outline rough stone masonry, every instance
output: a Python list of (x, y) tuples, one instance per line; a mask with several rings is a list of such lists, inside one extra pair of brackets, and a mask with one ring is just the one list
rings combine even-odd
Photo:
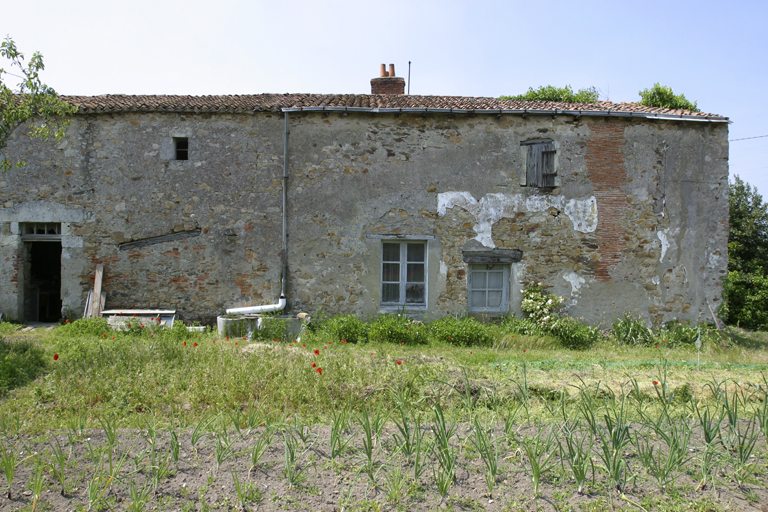
[[(0, 312), (13, 319), (38, 320), (46, 303), (80, 315), (98, 263), (103, 265), (107, 308), (173, 307), (186, 319), (209, 321), (228, 307), (276, 303), (281, 291), (283, 239), (283, 173), (286, 169), (287, 310), (368, 316), (402, 310), (426, 318), (465, 313), (495, 315), (518, 312), (524, 284), (534, 281), (567, 298), (569, 313), (593, 323), (606, 323), (627, 311), (657, 323), (674, 319), (707, 320), (721, 300), (721, 281), (727, 266), (728, 204), (728, 118), (606, 102), (594, 105), (536, 104), (477, 98), (359, 95), (259, 95), (208, 97), (70, 97), (79, 108), (62, 142), (30, 141), (24, 125), (10, 138), (9, 154), (28, 163), (0, 176)], [(529, 171), (541, 164), (554, 186), (529, 186)], [(549, 160), (533, 163), (530, 145), (540, 144)], [(60, 244), (60, 261), (40, 251), (45, 244)], [(52, 278), (40, 266), (61, 266)]]

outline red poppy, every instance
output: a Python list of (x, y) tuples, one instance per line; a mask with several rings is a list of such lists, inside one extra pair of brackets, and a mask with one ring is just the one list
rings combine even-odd
[(58, 360), (59, 356), (59, 355), (57, 352), (53, 357), (54, 361)]
[(315, 349), (314, 352), (315, 355), (319, 355), (320, 353), (319, 349)]
[(133, 314), (133, 317), (136, 317), (137, 315), (138, 314)]
[(67, 319), (66, 318), (65, 323), (69, 323), (70, 321), (71, 320)]
[(658, 348), (658, 344), (657, 345), (656, 343), (655, 348)]
[(142, 328), (144, 328), (144, 325), (142, 324), (139, 326)]
[(303, 347), (306, 347), (306, 344), (302, 344)]
[(236, 341), (235, 343), (236, 347), (238, 344)]
[(523, 350), (523, 353), (526, 353), (526, 350)]
[(657, 386), (659, 384), (658, 381), (654, 381), (656, 380), (652, 381), (654, 386)]
[(322, 370), (323, 372), (322, 368), (318, 367), (315, 371), (320, 374), (322, 374)]
[(329, 347), (325, 346), (322, 348), (326, 349)]
[(103, 338), (106, 338), (106, 334), (103, 334)]
[(215, 340), (214, 341), (213, 339), (212, 344), (215, 344)]
[(316, 368), (317, 364), (316, 366), (316, 362), (313, 362), (311, 366), (313, 367), (311, 368)]
[(183, 346), (187, 346), (185, 345), (187, 344), (185, 340), (183, 343)]
[(227, 342), (229, 339), (227, 336), (226, 338)]
[(470, 350), (470, 355), (473, 354), (472, 350), (471, 352)]
[(402, 363), (402, 361), (398, 360), (396, 363), (399, 365), (403, 364)]
[(401, 342), (402, 345), (406, 344), (404, 343), (406, 342)]
[(130, 329), (131, 325), (130, 322), (129, 324), (128, 322), (127, 327), (129, 327)]
[(115, 338), (113, 335), (112, 337), (113, 341)]
[(330, 345), (333, 343), (329, 341), (328, 344)]
[(243, 337), (243, 340), (246, 340), (246, 337)]
[(344, 343), (348, 343), (345, 341), (345, 339), (340, 340)]
[(197, 347), (199, 345), (195, 342), (193, 345), (193, 347)]
[(373, 354), (375, 353), (371, 353), (371, 356), (375, 355)]
[(153, 338), (154, 336), (154, 334), (150, 334), (150, 337)]

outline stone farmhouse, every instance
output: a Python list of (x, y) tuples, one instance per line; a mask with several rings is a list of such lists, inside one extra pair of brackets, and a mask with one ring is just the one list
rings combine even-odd
[(358, 314), (364, 317), (398, 311), (429, 319), (451, 314), (500, 315), (519, 312), (524, 285), (534, 281), (567, 298), (569, 313), (593, 323), (606, 323), (627, 311), (657, 323), (675, 319), (708, 320), (721, 301), (721, 281), (727, 266), (728, 208), (728, 118), (716, 115), (607, 102), (584, 104), (509, 101), (478, 97), (413, 96), (404, 94), (404, 80), (382, 66), (382, 76), (371, 80), (371, 95), (264, 94), (241, 96), (128, 96), (64, 97), (78, 108), (62, 142), (30, 140), (23, 125), (11, 137), (6, 154), (28, 164), (0, 175), (0, 311), (9, 319), (55, 322), (63, 313), (81, 317), (97, 266), (102, 265), (106, 308), (173, 308), (185, 319), (209, 322), (229, 308), (266, 304), (290, 313)]

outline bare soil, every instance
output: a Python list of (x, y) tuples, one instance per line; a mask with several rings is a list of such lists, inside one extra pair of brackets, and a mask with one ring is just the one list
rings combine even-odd
[[(750, 483), (740, 489), (731, 476), (732, 467), (726, 462), (717, 467), (712, 479), (714, 484), (701, 488), (698, 474), (701, 439), (693, 439), (690, 459), (672, 488), (662, 494), (656, 481), (648, 475), (630, 446), (626, 452), (631, 475), (622, 493), (613, 487), (599, 468), (589, 479), (584, 495), (579, 495), (568, 469), (558, 462), (543, 476), (538, 499), (534, 499), (528, 459), (514, 442), (501, 441), (499, 454), (501, 473), (492, 495), (488, 493), (482, 459), (472, 445), (468, 425), (459, 426), (453, 445), (459, 454), (455, 481), (444, 498), (439, 495), (435, 479), (436, 463), (430, 458), (418, 482), (413, 484), (413, 465), (406, 462), (395, 447), (396, 428), (390, 424), (381, 431), (374, 453), (373, 479), (366, 473), (359, 426), (345, 435), (353, 435), (347, 450), (334, 460), (330, 459), (330, 426), (310, 426), (305, 433), (306, 444), (299, 438), (296, 469), (303, 473), (292, 485), (287, 479), (284, 434), (278, 431), (270, 447), (253, 467), (252, 450), (265, 428), (229, 432), (225, 437), (209, 433), (191, 446), (192, 429), (180, 434), (179, 464), (169, 460), (170, 473), (151, 489), (154, 470), (152, 455), (153, 443), (145, 431), (120, 431), (112, 461), (123, 459), (122, 468), (113, 480), (109, 478), (108, 452), (103, 430), (91, 430), (80, 434), (60, 433), (56, 436), (66, 458), (65, 493), (51, 468), (52, 436), (8, 439), (21, 454), (9, 498), (5, 479), (0, 480), (0, 511), (33, 510), (33, 495), (29, 488), (36, 463), (46, 463), (44, 491), (35, 507), (39, 510), (130, 510), (133, 503), (130, 494), (131, 481), (138, 490), (146, 485), (148, 502), (137, 510), (244, 510), (232, 476), (237, 476), (243, 488), (241, 494), (247, 511), (304, 510), (318, 511), (379, 510), (565, 511), (634, 510), (716, 511), (721, 510), (768, 512), (768, 490), (765, 442), (761, 436)], [(169, 456), (170, 433), (161, 432), (153, 442), (158, 461)], [(391, 481), (399, 469), (409, 477), (400, 492), (393, 492)], [(529, 437), (538, 434), (532, 426), (515, 429), (518, 436)], [(225, 461), (221, 455), (223, 446), (234, 439)], [(497, 436), (505, 436), (501, 425), (497, 426)]]

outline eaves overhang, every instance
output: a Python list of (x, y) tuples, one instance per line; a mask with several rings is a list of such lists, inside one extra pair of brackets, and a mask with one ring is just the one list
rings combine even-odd
[(517, 109), (480, 109), (424, 108), (378, 108), (356, 107), (320, 106), (312, 106), (308, 107), (293, 107), (281, 108), (282, 112), (350, 112), (382, 114), (446, 114), (469, 115), (542, 115), (566, 115), (574, 117), (615, 117), (652, 119), (672, 121), (688, 121), (718, 123), (733, 123), (726, 117), (677, 114), (664, 114), (643, 112), (580, 110), (563, 110)]

